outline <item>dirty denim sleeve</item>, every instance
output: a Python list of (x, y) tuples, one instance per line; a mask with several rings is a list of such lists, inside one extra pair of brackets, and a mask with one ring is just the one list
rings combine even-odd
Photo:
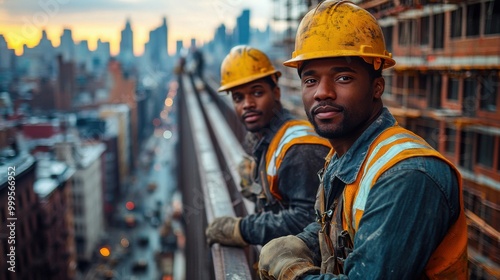
[(314, 260), (314, 265), (318, 266), (319, 267), (321, 263), (321, 255), (319, 246), (318, 233), (321, 228), (320, 224), (319, 223), (315, 221), (307, 226), (304, 230), (304, 231), (298, 234), (297, 233), (297, 237), (301, 239), (307, 246), (311, 252)]
[(445, 235), (450, 226), (456, 221), (460, 210), (459, 205), (459, 196), (457, 179), (450, 167), (438, 159), (418, 157), (403, 161), (384, 173), (370, 191), (364, 213), (354, 240), (354, 250), (345, 261), (345, 275), (335, 275), (329, 274), (305, 276), (301, 279), (311, 280), (346, 279), (421, 279), (426, 264), (433, 252)]
[(257, 213), (245, 217), (241, 220), (240, 229), (244, 240), (251, 244), (256, 244), (263, 245), (275, 238), (288, 235), (295, 235), (302, 231), (309, 223), (313, 222), (315, 218), (314, 209), (316, 194), (319, 184), (317, 173), (324, 165), (325, 158), (329, 151), (329, 148), (321, 145), (297, 144), (289, 148), (278, 170), (279, 185), (279, 191), (282, 196), (284, 202), (288, 205), (287, 208), (276, 213), (270, 211)]

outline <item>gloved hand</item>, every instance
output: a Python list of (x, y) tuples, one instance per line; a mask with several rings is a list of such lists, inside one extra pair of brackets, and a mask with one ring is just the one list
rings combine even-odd
[(254, 177), (255, 161), (250, 157), (244, 156), (242, 160), (238, 165), (238, 172), (240, 176), (241, 180), (240, 179), (241, 192), (243, 196), (252, 201), (255, 202), (258, 194), (260, 194), (262, 187), (258, 184), (254, 182)]
[(241, 235), (239, 225), (241, 218), (231, 217), (220, 217), (215, 219), (207, 228), (205, 233), (206, 235), (208, 245), (212, 245), (214, 243), (219, 243), (223, 245), (243, 247), (249, 245), (244, 240)]
[(320, 268), (314, 265), (312, 255), (305, 243), (299, 238), (292, 235), (281, 237), (272, 240), (261, 249), (258, 266), (260, 279), (277, 280), (292, 280), (299, 279), (299, 277), (309, 274), (319, 274)]

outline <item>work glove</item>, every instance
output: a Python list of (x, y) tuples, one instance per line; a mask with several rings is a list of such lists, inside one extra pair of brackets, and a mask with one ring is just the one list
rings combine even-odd
[(254, 177), (255, 161), (250, 157), (244, 156), (242, 160), (238, 165), (238, 171), (240, 178), (241, 194), (246, 198), (254, 202), (256, 201), (257, 196), (261, 193), (262, 187), (258, 184), (254, 182)]
[(241, 235), (239, 225), (241, 218), (231, 217), (221, 217), (214, 219), (212, 223), (208, 226), (205, 232), (208, 246), (214, 243), (219, 243), (223, 245), (243, 247), (248, 245), (248, 243), (244, 241), (243, 237)]
[(321, 268), (314, 266), (313, 261), (312, 254), (304, 242), (299, 238), (292, 235), (281, 237), (272, 240), (261, 249), (258, 266), (260, 279), (265, 280), (293, 280), (300, 279), (301, 276), (312, 274), (319, 274)]

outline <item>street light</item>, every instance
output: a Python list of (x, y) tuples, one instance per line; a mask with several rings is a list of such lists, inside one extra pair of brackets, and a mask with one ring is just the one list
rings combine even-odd
[(131, 201), (126, 202), (126, 206), (125, 204), (126, 209), (131, 211), (132, 210), (135, 208), (135, 204)]
[(105, 246), (103, 248), (102, 246), (99, 250), (99, 252), (103, 258), (104, 256), (105, 258), (110, 256), (111, 252), (109, 248)]

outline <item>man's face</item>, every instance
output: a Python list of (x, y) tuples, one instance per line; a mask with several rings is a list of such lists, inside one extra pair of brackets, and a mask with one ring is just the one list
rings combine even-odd
[(359, 60), (344, 58), (329, 58), (306, 61), (302, 69), (301, 74), (302, 97), (305, 110), (310, 122), (314, 125), (316, 132), (321, 136), (330, 139), (353, 139), (360, 135), (369, 124), (369, 120), (376, 116), (380, 108), (376, 106), (375, 100), (380, 98), (384, 88), (383, 78), (377, 78), (372, 81), (366, 68)]
[(260, 79), (232, 88), (230, 92), (237, 115), (249, 132), (260, 132), (263, 128), (268, 127), (270, 122), (278, 107), (277, 106), (280, 96), (280, 92), (277, 86), (273, 89), (271, 87), (264, 79)]

